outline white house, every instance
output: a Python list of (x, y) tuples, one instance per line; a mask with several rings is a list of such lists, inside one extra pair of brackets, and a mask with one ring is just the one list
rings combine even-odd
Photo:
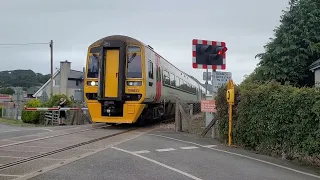
[[(74, 91), (77, 89), (83, 89), (83, 82), (84, 72), (82, 71), (78, 71), (70, 69), (71, 67), (71, 62), (65, 61), (61, 61), (60, 64), (60, 68), (53, 76), (53, 94), (63, 94), (68, 96), (69, 97), (74, 96)], [(51, 77), (48, 81), (33, 94), (33, 97), (37, 98), (41, 98), (43, 96), (48, 96), (50, 95), (51, 81)]]

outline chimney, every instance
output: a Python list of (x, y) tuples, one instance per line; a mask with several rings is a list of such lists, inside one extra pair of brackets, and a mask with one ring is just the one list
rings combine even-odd
[(67, 89), (68, 79), (70, 71), (71, 63), (66, 60), (65, 61), (61, 61), (60, 64), (60, 94), (63, 94), (68, 96), (67, 91), (68, 93)]

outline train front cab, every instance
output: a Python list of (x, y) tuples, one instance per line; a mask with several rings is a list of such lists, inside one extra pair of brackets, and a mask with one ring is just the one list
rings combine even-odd
[[(89, 48), (87, 68), (88, 75), (86, 81), (85, 94), (96, 93), (96, 97), (93, 98), (86, 95), (87, 104), (93, 122), (118, 123), (135, 123), (146, 106), (142, 103), (144, 99), (146, 89), (145, 88), (144, 75), (145, 75), (143, 46), (139, 43), (131, 44), (121, 40), (110, 40), (108, 41), (104, 41), (100, 46)], [(91, 72), (93, 60), (96, 56), (99, 66), (98, 77), (92, 78)], [(93, 52), (95, 47), (99, 54)]]

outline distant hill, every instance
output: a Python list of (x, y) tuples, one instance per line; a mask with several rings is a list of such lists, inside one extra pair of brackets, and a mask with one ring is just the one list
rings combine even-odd
[(0, 87), (22, 87), (25, 89), (35, 86), (40, 86), (44, 84), (50, 77), (50, 74), (44, 75), (40, 73), (35, 73), (34, 71), (30, 70), (12, 70), (10, 71), (0, 71)]

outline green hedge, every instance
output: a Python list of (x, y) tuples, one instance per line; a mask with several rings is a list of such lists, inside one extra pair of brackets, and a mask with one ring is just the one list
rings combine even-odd
[(2, 116), (2, 107), (0, 105), (0, 119)]
[[(316, 88), (297, 88), (272, 82), (264, 84), (252, 84), (248, 83), (236, 88), (237, 96), (241, 97), (239, 102), (238, 100), (233, 108), (234, 115), (233, 118), (233, 143), (245, 147), (272, 155), (286, 155), (287, 159), (306, 156), (320, 156), (320, 93)], [(217, 104), (217, 114), (220, 121), (219, 126), (220, 138), (226, 142), (228, 131), (228, 105), (225, 101), (226, 86), (219, 90), (216, 100)]]
[[(41, 103), (41, 101), (37, 99), (34, 99), (29, 101), (24, 105), (27, 107), (57, 107), (59, 104), (60, 98), (62, 97), (66, 99), (67, 99), (66, 104), (67, 106), (71, 107), (73, 103), (74, 102), (64, 95), (53, 95), (52, 97), (45, 102)], [(38, 111), (22, 111), (22, 113), (21, 117), (22, 121), (26, 123), (39, 124), (41, 119), (43, 121), (44, 115), (45, 114)]]
[[(38, 111), (24, 111), (23, 109), (21, 116), (22, 121), (26, 123), (39, 124), (40, 116), (40, 112)], [(41, 107), (41, 101), (37, 99), (34, 99), (29, 101), (24, 105), (27, 107)]]
[(57, 107), (59, 105), (60, 99), (61, 98), (63, 98), (67, 100), (66, 102), (66, 106), (72, 106), (73, 102), (68, 97), (64, 95), (53, 95), (52, 97), (45, 102), (44, 102), (42, 106), (45, 107)]

